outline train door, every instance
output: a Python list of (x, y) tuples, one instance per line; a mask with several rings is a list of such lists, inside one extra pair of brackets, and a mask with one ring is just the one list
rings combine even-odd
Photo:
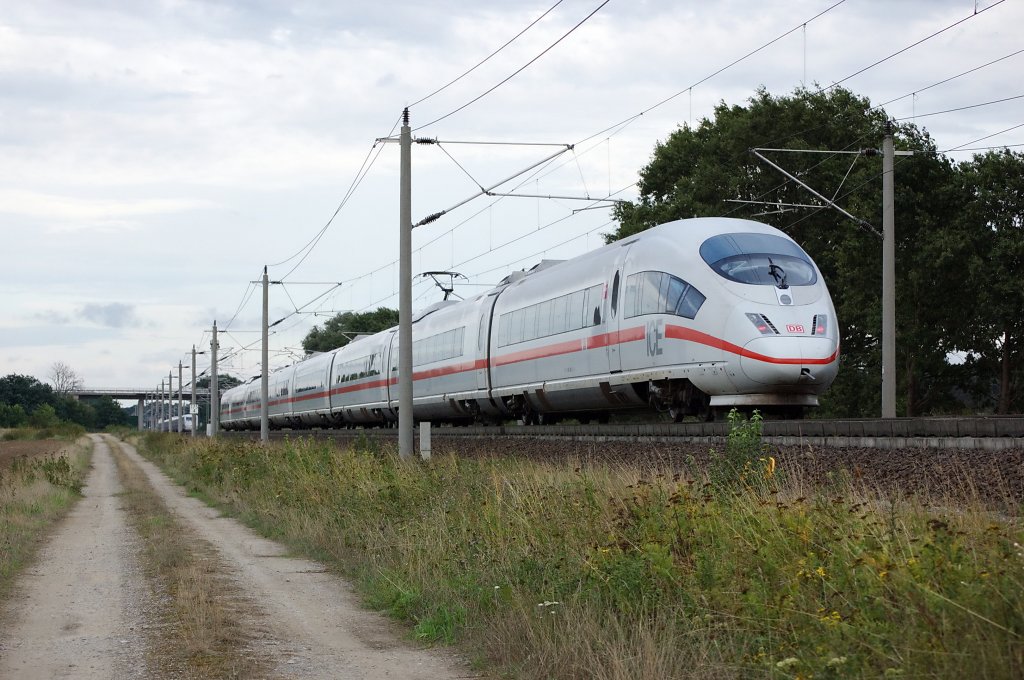
[(395, 328), (385, 344), (386, 361), (382, 364), (382, 368), (385, 375), (384, 379), (385, 387), (383, 395), (390, 411), (387, 415), (393, 418), (397, 416), (397, 411), (399, 395), (398, 380), (399, 348), (398, 340), (399, 334)]
[(608, 304), (606, 308), (607, 312), (607, 322), (606, 330), (608, 337), (607, 351), (609, 372), (614, 373), (621, 372), (622, 366), (620, 347), (620, 335), (623, 312), (621, 303), (624, 284), (624, 265), (630, 246), (634, 240), (623, 245), (616, 257), (610, 279), (607, 284)]

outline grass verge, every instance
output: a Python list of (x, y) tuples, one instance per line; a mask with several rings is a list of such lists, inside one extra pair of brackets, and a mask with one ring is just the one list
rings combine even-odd
[(946, 677), (1024, 677), (1024, 532), (1014, 519), (988, 513), (978, 504), (933, 508), (837, 481), (826, 488), (809, 488), (762, 453), (758, 435), (737, 423), (737, 435), (708, 470), (693, 471), (530, 462), (508, 457), (463, 459), (441, 456), (426, 464), (401, 462), (390, 449), (377, 450), (371, 441), (342, 451), (328, 443), (296, 439), (268, 446), (242, 441), (190, 440), (154, 434), (147, 436), (144, 450), (194, 492), (215, 500), (267, 534), (354, 577), (371, 605), (410, 622), (415, 636), (425, 641), (458, 642), (512, 678), (603, 678), (762, 677), (775, 678)]
[(150, 666), (172, 675), (217, 679), (261, 677), (265, 675), (264, 660), (250, 648), (252, 636), (244, 621), (251, 618), (246, 610), (249, 606), (224, 575), (212, 547), (185, 530), (160, 499), (141, 469), (120, 450), (120, 444), (108, 438), (124, 489), (123, 501), (131, 523), (140, 535), (143, 545), (142, 567), (154, 585), (161, 602), (161, 626), (150, 630)]
[(61, 454), (16, 459), (6, 466), (0, 466), (0, 596), (5, 596), (18, 573), (30, 562), (47, 530), (66, 514), (80, 495), (89, 464), (92, 443), (84, 439), (70, 446)]
[(83, 426), (73, 423), (61, 422), (51, 426), (43, 427), (22, 427), (3, 430), (0, 440), (7, 441), (32, 440), (55, 439), (69, 441), (75, 441), (86, 434), (86, 430)]

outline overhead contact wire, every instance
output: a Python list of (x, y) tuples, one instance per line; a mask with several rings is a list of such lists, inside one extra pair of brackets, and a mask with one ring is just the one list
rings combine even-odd
[(611, 1), (605, 0), (600, 5), (568, 31), (537, 55), (517, 70), (481, 94), (455, 109), (429, 122), (414, 129), (414, 131), (418, 131), (435, 124), (463, 110), (499, 88), (538, 60), (581, 26)]

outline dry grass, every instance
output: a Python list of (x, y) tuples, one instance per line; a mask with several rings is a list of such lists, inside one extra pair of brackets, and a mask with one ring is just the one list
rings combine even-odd
[(980, 503), (934, 504), (852, 484), (846, 474), (813, 484), (767, 459), (756, 434), (740, 430), (731, 448), (705, 468), (683, 472), (646, 465), (587, 465), (516, 460), (511, 455), (472, 460), (438, 455), (427, 464), (407, 463), (369, 443), (347, 451), (302, 438), (271, 446), (221, 440), (193, 442), (155, 435), (146, 440), (147, 451), (197, 491), (226, 505), (262, 530), (355, 576), (371, 605), (409, 622), (417, 639), (463, 643), (486, 664), (517, 678), (703, 678), (1022, 677), (1024, 661), (1024, 532), (1013, 519), (982, 510)]
[(49, 529), (65, 515), (81, 495), (80, 491), (88, 468), (92, 444), (84, 438), (73, 445), (64, 444), (64, 450), (58, 454), (14, 458), (0, 466), (0, 595), (6, 594), (17, 575), (31, 560)]
[(254, 634), (246, 623), (254, 618), (253, 606), (242, 598), (239, 590), (225, 575), (212, 547), (183, 528), (159, 498), (141, 469), (120, 450), (120, 444), (109, 440), (124, 489), (124, 503), (132, 524), (138, 530), (143, 542), (143, 567), (154, 583), (159, 600), (163, 602), (160, 627), (150, 630), (150, 661), (152, 666), (172, 675), (190, 678), (250, 678), (265, 675), (265, 659), (251, 650)]

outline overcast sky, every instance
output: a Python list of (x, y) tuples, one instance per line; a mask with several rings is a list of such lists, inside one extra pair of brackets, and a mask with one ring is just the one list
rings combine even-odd
[[(286, 285), (271, 287), (271, 320), (282, 319), (270, 341), (274, 367), (293, 361), (305, 332), (334, 312), (397, 305), (398, 145), (373, 142), (392, 133), (402, 111), (478, 63), (548, 10), (556, 0), (419, 0), (415, 2), (167, 0), (4, 0), (0, 22), (0, 374), (25, 373), (45, 380), (55, 360), (71, 365), (90, 387), (156, 387), (192, 348), (207, 349), (213, 320), (225, 328), (221, 352), (232, 356), (221, 369), (244, 379), (259, 372), (260, 295), (250, 288), (265, 266)], [(612, 0), (570, 34), (603, 0), (564, 0), (508, 47), (452, 86), (410, 108), (414, 129), (453, 111), (489, 89), (570, 33), (517, 76), (467, 108), (413, 134), (446, 140), (578, 144), (516, 190), (530, 194), (634, 198), (637, 175), (656, 145), (678, 125), (699, 122), (719, 101), (741, 105), (760, 85), (777, 94), (834, 83), (962, 19), (960, 24), (842, 83), (876, 104), (904, 96), (885, 108), (894, 117), (914, 116), (948, 150), (1024, 123), (1024, 98), (944, 115), (925, 114), (1024, 94), (1022, 53), (935, 88), (934, 83), (1024, 49), (1024, 0), (848, 0), (829, 10), (837, 0), (736, 0), (720, 2)], [(569, 258), (602, 244), (601, 234), (614, 229), (609, 212), (580, 201), (478, 198), (414, 233), (413, 272), (453, 269), (466, 275), (465, 297), (542, 258)], [(444, 209), (556, 152), (557, 147), (448, 145), (413, 148), (413, 221)], [(330, 220), (367, 158), (370, 170), (306, 259), (292, 258)], [(413, 292), (417, 308), (441, 299), (431, 282), (418, 279)], [(968, 146), (1023, 144), (1024, 126)], [(769, 47), (694, 87), (699, 81), (792, 29)], [(611, 127), (678, 93), (677, 97), (623, 127)]]

